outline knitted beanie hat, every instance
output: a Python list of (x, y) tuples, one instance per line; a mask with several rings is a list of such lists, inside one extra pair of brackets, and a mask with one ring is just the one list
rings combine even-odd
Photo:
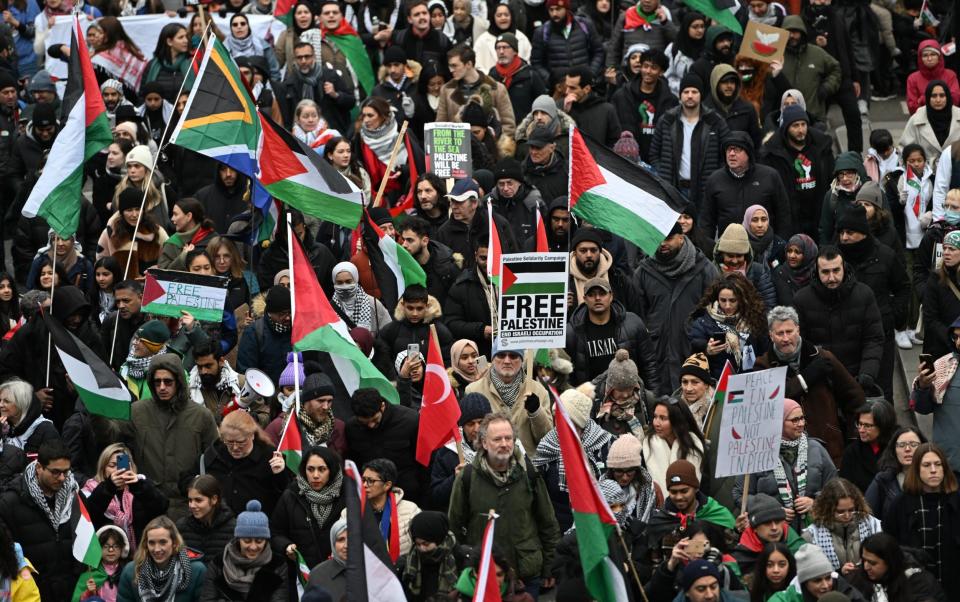
[(686, 485), (699, 490), (700, 482), (696, 473), (696, 469), (692, 463), (683, 459), (675, 461), (669, 465), (666, 474), (666, 480), (667, 488), (676, 485)]
[(150, 320), (145, 323), (137, 330), (136, 335), (140, 340), (152, 353), (156, 353), (161, 349), (163, 345), (169, 341), (171, 335), (169, 330), (165, 323), (159, 320)]
[(632, 133), (632, 132), (624, 130), (621, 134), (619, 138), (614, 145), (613, 149), (615, 153), (635, 163), (639, 160), (639, 147)]
[(795, 555), (797, 567), (797, 579), (802, 584), (812, 579), (828, 574), (833, 573), (833, 566), (824, 553), (821, 548), (813, 544), (803, 544)]
[(712, 562), (701, 559), (690, 561), (683, 570), (681, 578), (681, 587), (682, 591), (686, 592), (701, 578), (710, 576), (716, 578), (719, 583), (721, 580), (721, 575), (718, 566)]
[(593, 405), (593, 400), (578, 389), (570, 389), (561, 393), (560, 401), (573, 423), (577, 428), (584, 429), (589, 421), (591, 412)]
[(423, 540), (440, 544), (446, 539), (449, 529), (449, 523), (445, 513), (435, 511), (423, 511), (416, 515), (410, 522), (409, 530), (411, 538), (423, 539)]
[(636, 363), (629, 356), (629, 352), (625, 349), (618, 349), (608, 367), (605, 385), (605, 392), (608, 393), (615, 389), (636, 389), (642, 386)]
[(760, 493), (748, 496), (748, 518), (751, 527), (755, 528), (760, 525), (774, 521), (781, 522), (785, 520), (786, 516), (783, 506), (776, 500), (768, 494)]
[(270, 539), (269, 519), (265, 513), (261, 511), (261, 503), (257, 500), (251, 500), (247, 502), (246, 511), (240, 513), (237, 517), (234, 532), (234, 538), (249, 538)]
[(288, 288), (281, 286), (272, 286), (268, 291), (266, 297), (266, 304), (265, 311), (268, 313), (278, 313), (291, 310), (292, 306), (290, 292)]
[(844, 210), (836, 223), (836, 228), (837, 232), (844, 230), (861, 233), (868, 236), (871, 232), (865, 209), (858, 205), (853, 205)]
[(630, 433), (625, 433), (617, 437), (612, 444), (608, 452), (606, 463), (607, 468), (618, 469), (636, 468), (642, 465), (642, 444), (639, 438)]
[(720, 252), (743, 255), (750, 255), (751, 249), (748, 233), (740, 223), (731, 223), (725, 229), (717, 243), (716, 250)]
[(153, 164), (153, 158), (148, 146), (144, 145), (139, 145), (132, 148), (127, 155), (125, 159), (125, 163), (137, 163), (148, 168)]
[(462, 426), (473, 420), (481, 419), (492, 411), (489, 400), (483, 394), (476, 392), (465, 394), (460, 400), (461, 416), (459, 420), (459, 425)]
[(326, 396), (335, 396), (336, 392), (331, 378), (326, 374), (322, 372), (314, 372), (305, 378), (303, 382), (301, 394), (301, 400), (303, 403)]
[(713, 379), (709, 371), (709, 362), (706, 356), (703, 352), (697, 352), (686, 359), (680, 369), (680, 375), (681, 379), (685, 375), (693, 376), (708, 384), (713, 384)]
[(287, 352), (287, 364), (279, 377), (278, 386), (282, 387), (287, 386), (295, 386), (295, 383), (299, 383), (301, 387), (304, 385), (305, 375), (302, 353), (297, 352), (298, 359), (295, 374), (294, 356), (294, 352)]

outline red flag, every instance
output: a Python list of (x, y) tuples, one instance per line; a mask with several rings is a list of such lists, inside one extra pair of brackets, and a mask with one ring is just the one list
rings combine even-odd
[(502, 598), (496, 576), (496, 566), (492, 556), (492, 550), (494, 538), (494, 528), (497, 515), (491, 510), (483, 537), (480, 563), (477, 574), (476, 586), (472, 602), (501, 602)]
[(487, 274), (490, 281), (499, 288), (501, 263), (501, 247), (499, 233), (494, 218), (492, 203), (488, 203), (488, 223), (489, 241), (487, 267)]
[(536, 217), (536, 252), (541, 253), (545, 253), (549, 252), (549, 246), (542, 215), (540, 211), (536, 209), (535, 213)]
[(441, 447), (452, 438), (461, 438), (458, 424), (461, 414), (458, 402), (452, 390), (435, 334), (431, 333), (425, 370), (416, 454), (416, 461), (425, 466), (429, 466), (431, 453)]

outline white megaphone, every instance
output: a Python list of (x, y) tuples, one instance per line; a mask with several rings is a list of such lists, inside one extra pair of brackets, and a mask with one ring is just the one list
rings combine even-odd
[(261, 397), (266, 398), (270, 398), (275, 394), (276, 390), (275, 386), (271, 379), (263, 371), (253, 368), (251, 368), (245, 371), (245, 383), (240, 395), (241, 400), (249, 397), (251, 393), (255, 393)]

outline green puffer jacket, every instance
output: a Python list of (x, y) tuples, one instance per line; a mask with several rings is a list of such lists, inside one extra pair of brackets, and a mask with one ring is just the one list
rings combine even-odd
[(477, 454), (473, 462), (462, 470), (455, 480), (449, 506), (450, 529), (460, 542), (477, 545), (481, 543), (487, 520), (487, 513), (492, 507), (499, 516), (494, 534), (494, 543), (506, 552), (509, 561), (521, 579), (549, 576), (555, 550), (561, 536), (545, 483), (530, 461), (515, 448), (516, 463), (511, 467), (505, 483), (499, 483), (481, 464), (481, 454)]

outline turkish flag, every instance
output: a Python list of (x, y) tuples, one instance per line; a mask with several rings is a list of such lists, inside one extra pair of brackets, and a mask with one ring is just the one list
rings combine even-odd
[(443, 447), (452, 437), (459, 441), (461, 436), (458, 425), (461, 414), (458, 402), (451, 387), (448, 375), (444, 366), (441, 353), (435, 332), (431, 326), (431, 333), (424, 376), (424, 381), (416, 453), (416, 461), (428, 467), (432, 451)]

